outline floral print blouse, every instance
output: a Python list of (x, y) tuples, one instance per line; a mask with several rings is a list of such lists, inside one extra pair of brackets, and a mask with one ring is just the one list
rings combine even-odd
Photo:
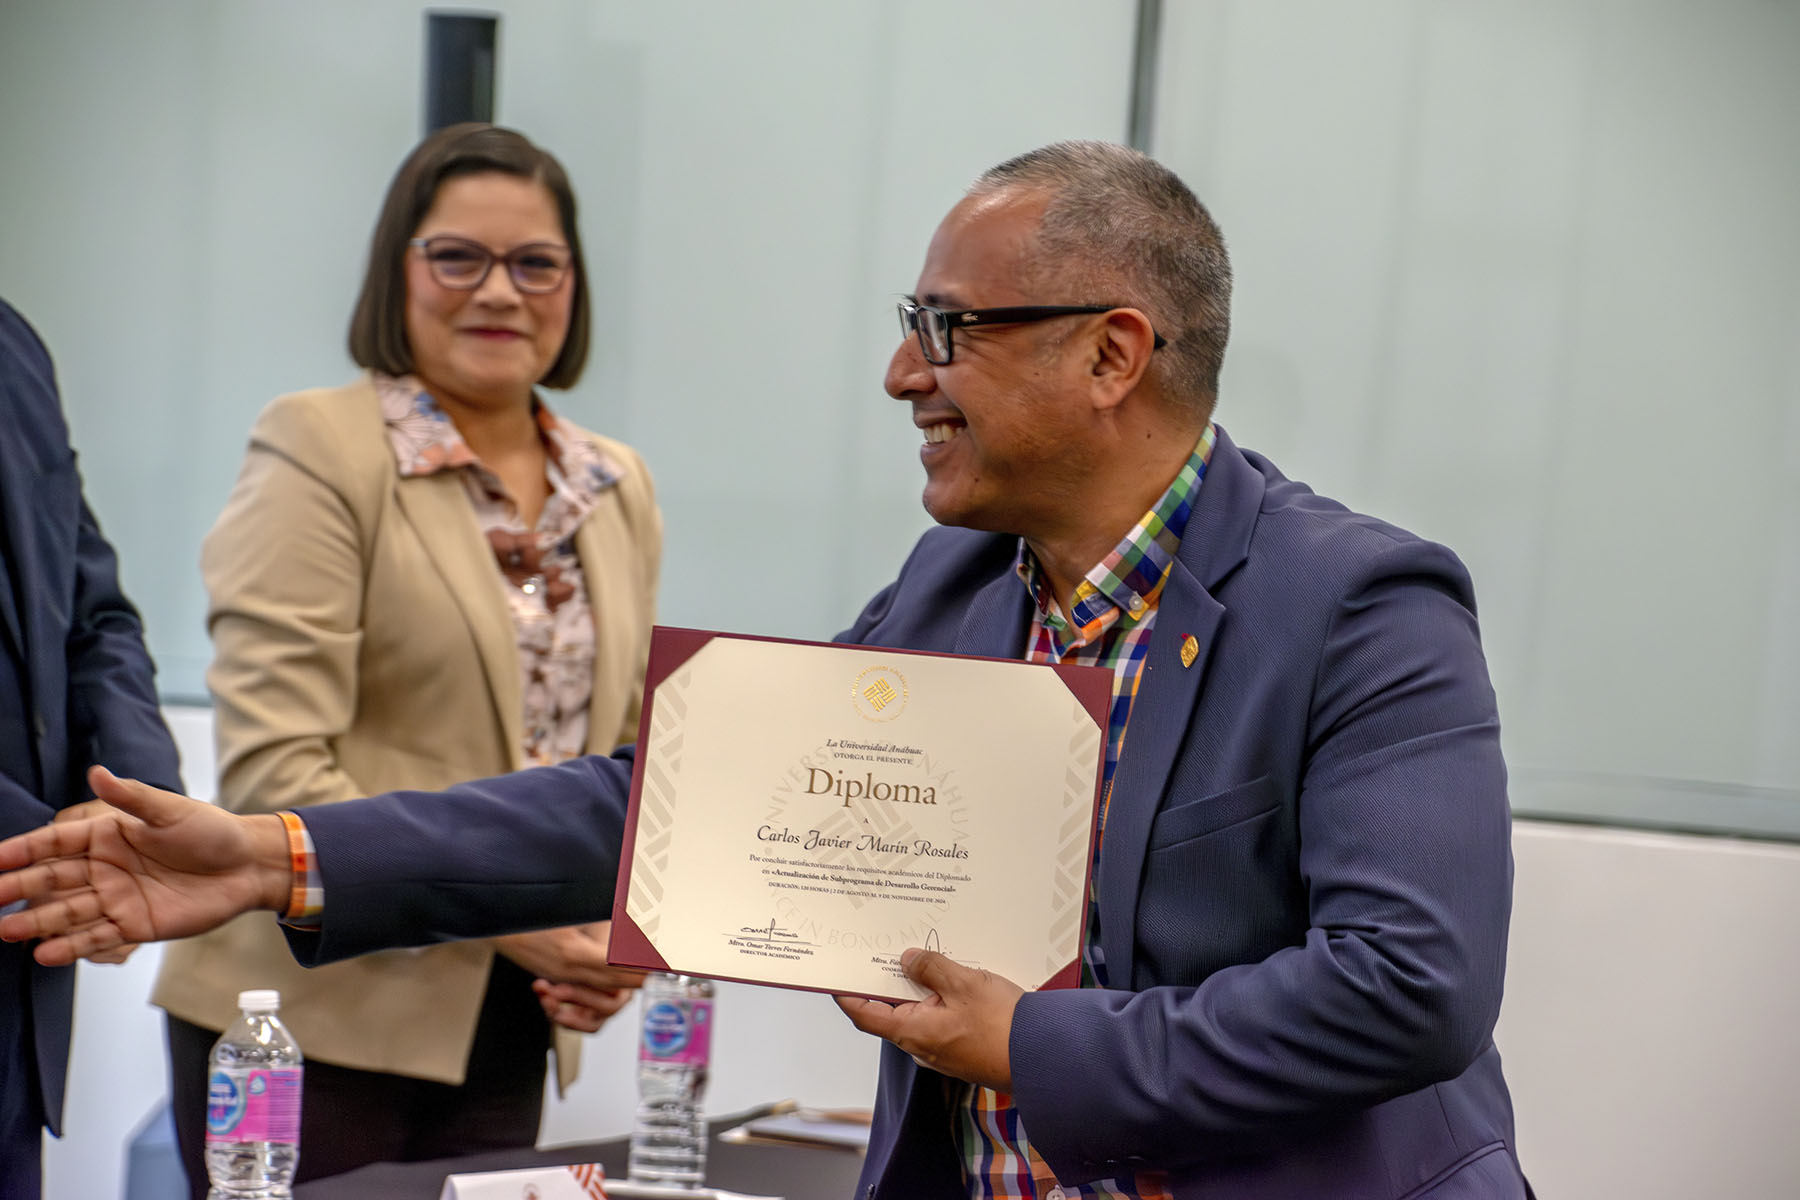
[(620, 475), (618, 465), (576, 427), (553, 414), (539, 399), (533, 411), (548, 454), (548, 480), (552, 489), (534, 529), (526, 527), (504, 485), (475, 455), (447, 416), (416, 377), (373, 377), (389, 441), (402, 478), (458, 471), (503, 580), (518, 651), (523, 697), (522, 749), (525, 766), (558, 763), (585, 753), (595, 662), (594, 621), (574, 538), (578, 527)]

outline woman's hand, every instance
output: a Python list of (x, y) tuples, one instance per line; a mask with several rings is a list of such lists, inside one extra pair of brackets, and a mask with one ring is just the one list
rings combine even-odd
[(610, 931), (610, 921), (505, 936), (496, 940), (497, 951), (537, 977), (533, 988), (551, 1021), (579, 1032), (594, 1032), (629, 1001), (631, 991), (642, 985), (645, 972), (608, 965), (605, 952)]
[(610, 966), (605, 955), (611, 926), (609, 921), (504, 936), (494, 940), (497, 950), (525, 970), (550, 982), (580, 984), (596, 991), (636, 987), (644, 980), (645, 972)]
[(628, 1004), (636, 985), (608, 990), (590, 989), (578, 984), (554, 983), (539, 979), (534, 981), (533, 988), (548, 1018), (556, 1024), (583, 1033), (597, 1032), (605, 1022)]

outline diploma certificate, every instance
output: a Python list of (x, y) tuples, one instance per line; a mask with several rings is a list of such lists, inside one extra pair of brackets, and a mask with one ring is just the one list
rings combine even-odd
[(936, 949), (962, 964), (992, 971), (1028, 989), (1077, 985), (1087, 910), (1087, 889), (1111, 695), (1110, 670), (759, 638), (659, 627), (654, 632), (616, 896), (610, 958), (620, 965), (893, 1000), (915, 1000), (926, 993), (904, 977), (898, 956), (910, 945)]

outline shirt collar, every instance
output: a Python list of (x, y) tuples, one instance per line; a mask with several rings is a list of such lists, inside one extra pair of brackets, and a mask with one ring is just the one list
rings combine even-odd
[[(373, 381), (399, 474), (403, 477), (425, 476), (460, 467), (483, 466), (454, 424), (415, 375), (391, 376), (374, 372)], [(614, 461), (534, 394), (533, 414), (551, 456), (551, 484), (578, 505), (591, 506), (592, 497), (618, 481), (622, 472)]]
[[(1189, 457), (1161, 497), (1104, 559), (1091, 569), (1076, 588), (1074, 605), (1066, 623), (1080, 630), (1091, 626), (1113, 607), (1136, 618), (1153, 606), (1178, 548), (1216, 442), (1216, 427), (1209, 422)], [(1046, 624), (1064, 625), (1040, 564), (1022, 538), (1016, 568)]]

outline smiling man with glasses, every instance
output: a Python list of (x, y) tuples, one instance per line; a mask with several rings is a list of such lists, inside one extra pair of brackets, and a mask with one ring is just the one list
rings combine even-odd
[[(839, 999), (856, 1026), (886, 1039), (872, 1136), (857, 1200), (1006, 1196), (1291, 1200), (1517, 1200), (1530, 1195), (1516, 1159), (1511, 1106), (1494, 1043), (1510, 908), (1510, 827), (1495, 703), (1480, 647), (1470, 578), (1452, 552), (1319, 496), (1232, 440), (1213, 420), (1229, 326), (1230, 266), (1218, 227), (1168, 169), (1124, 147), (1082, 142), (1046, 146), (987, 171), (936, 230), (884, 381), (922, 434), (923, 504), (938, 523), (843, 636), (845, 642), (1109, 667), (1114, 687), (1081, 988), (1033, 992), (930, 951), (908, 951), (906, 973), (934, 994), (918, 1004)], [(306, 811), (318, 866), (332, 889), (318, 933), (289, 935), (303, 960), (357, 953), (405, 939), (407, 921), (469, 937), (600, 916), (614, 885), (629, 768), (623, 759), (592, 759), (453, 789), (436, 798), (444, 829), (484, 831), (480, 855), (414, 829), (392, 795)], [(277, 817), (254, 824), (103, 777), (97, 786), (155, 828), (92, 824), (0, 845), (0, 898), (43, 896), (33, 911), (0, 920), (0, 935), (59, 934), (39, 951), (54, 958), (217, 920), (247, 904), (283, 910), (300, 882)], [(117, 830), (129, 829), (134, 859), (181, 885), (148, 914), (127, 897), (84, 907), (51, 894), (87, 862), (128, 863)], [(475, 875), (483, 881), (478, 905), (461, 888)]]
[[(950, 365), (954, 352), (953, 330), (957, 328), (972, 329), (1002, 325), (1031, 323), (1064, 316), (1104, 313), (1120, 305), (1037, 305), (984, 309), (950, 310), (918, 304), (915, 297), (906, 296), (897, 303), (902, 335), (916, 335), (927, 361), (935, 365)], [(1158, 334), (1154, 341), (1154, 348), (1161, 349), (1167, 341)]]

